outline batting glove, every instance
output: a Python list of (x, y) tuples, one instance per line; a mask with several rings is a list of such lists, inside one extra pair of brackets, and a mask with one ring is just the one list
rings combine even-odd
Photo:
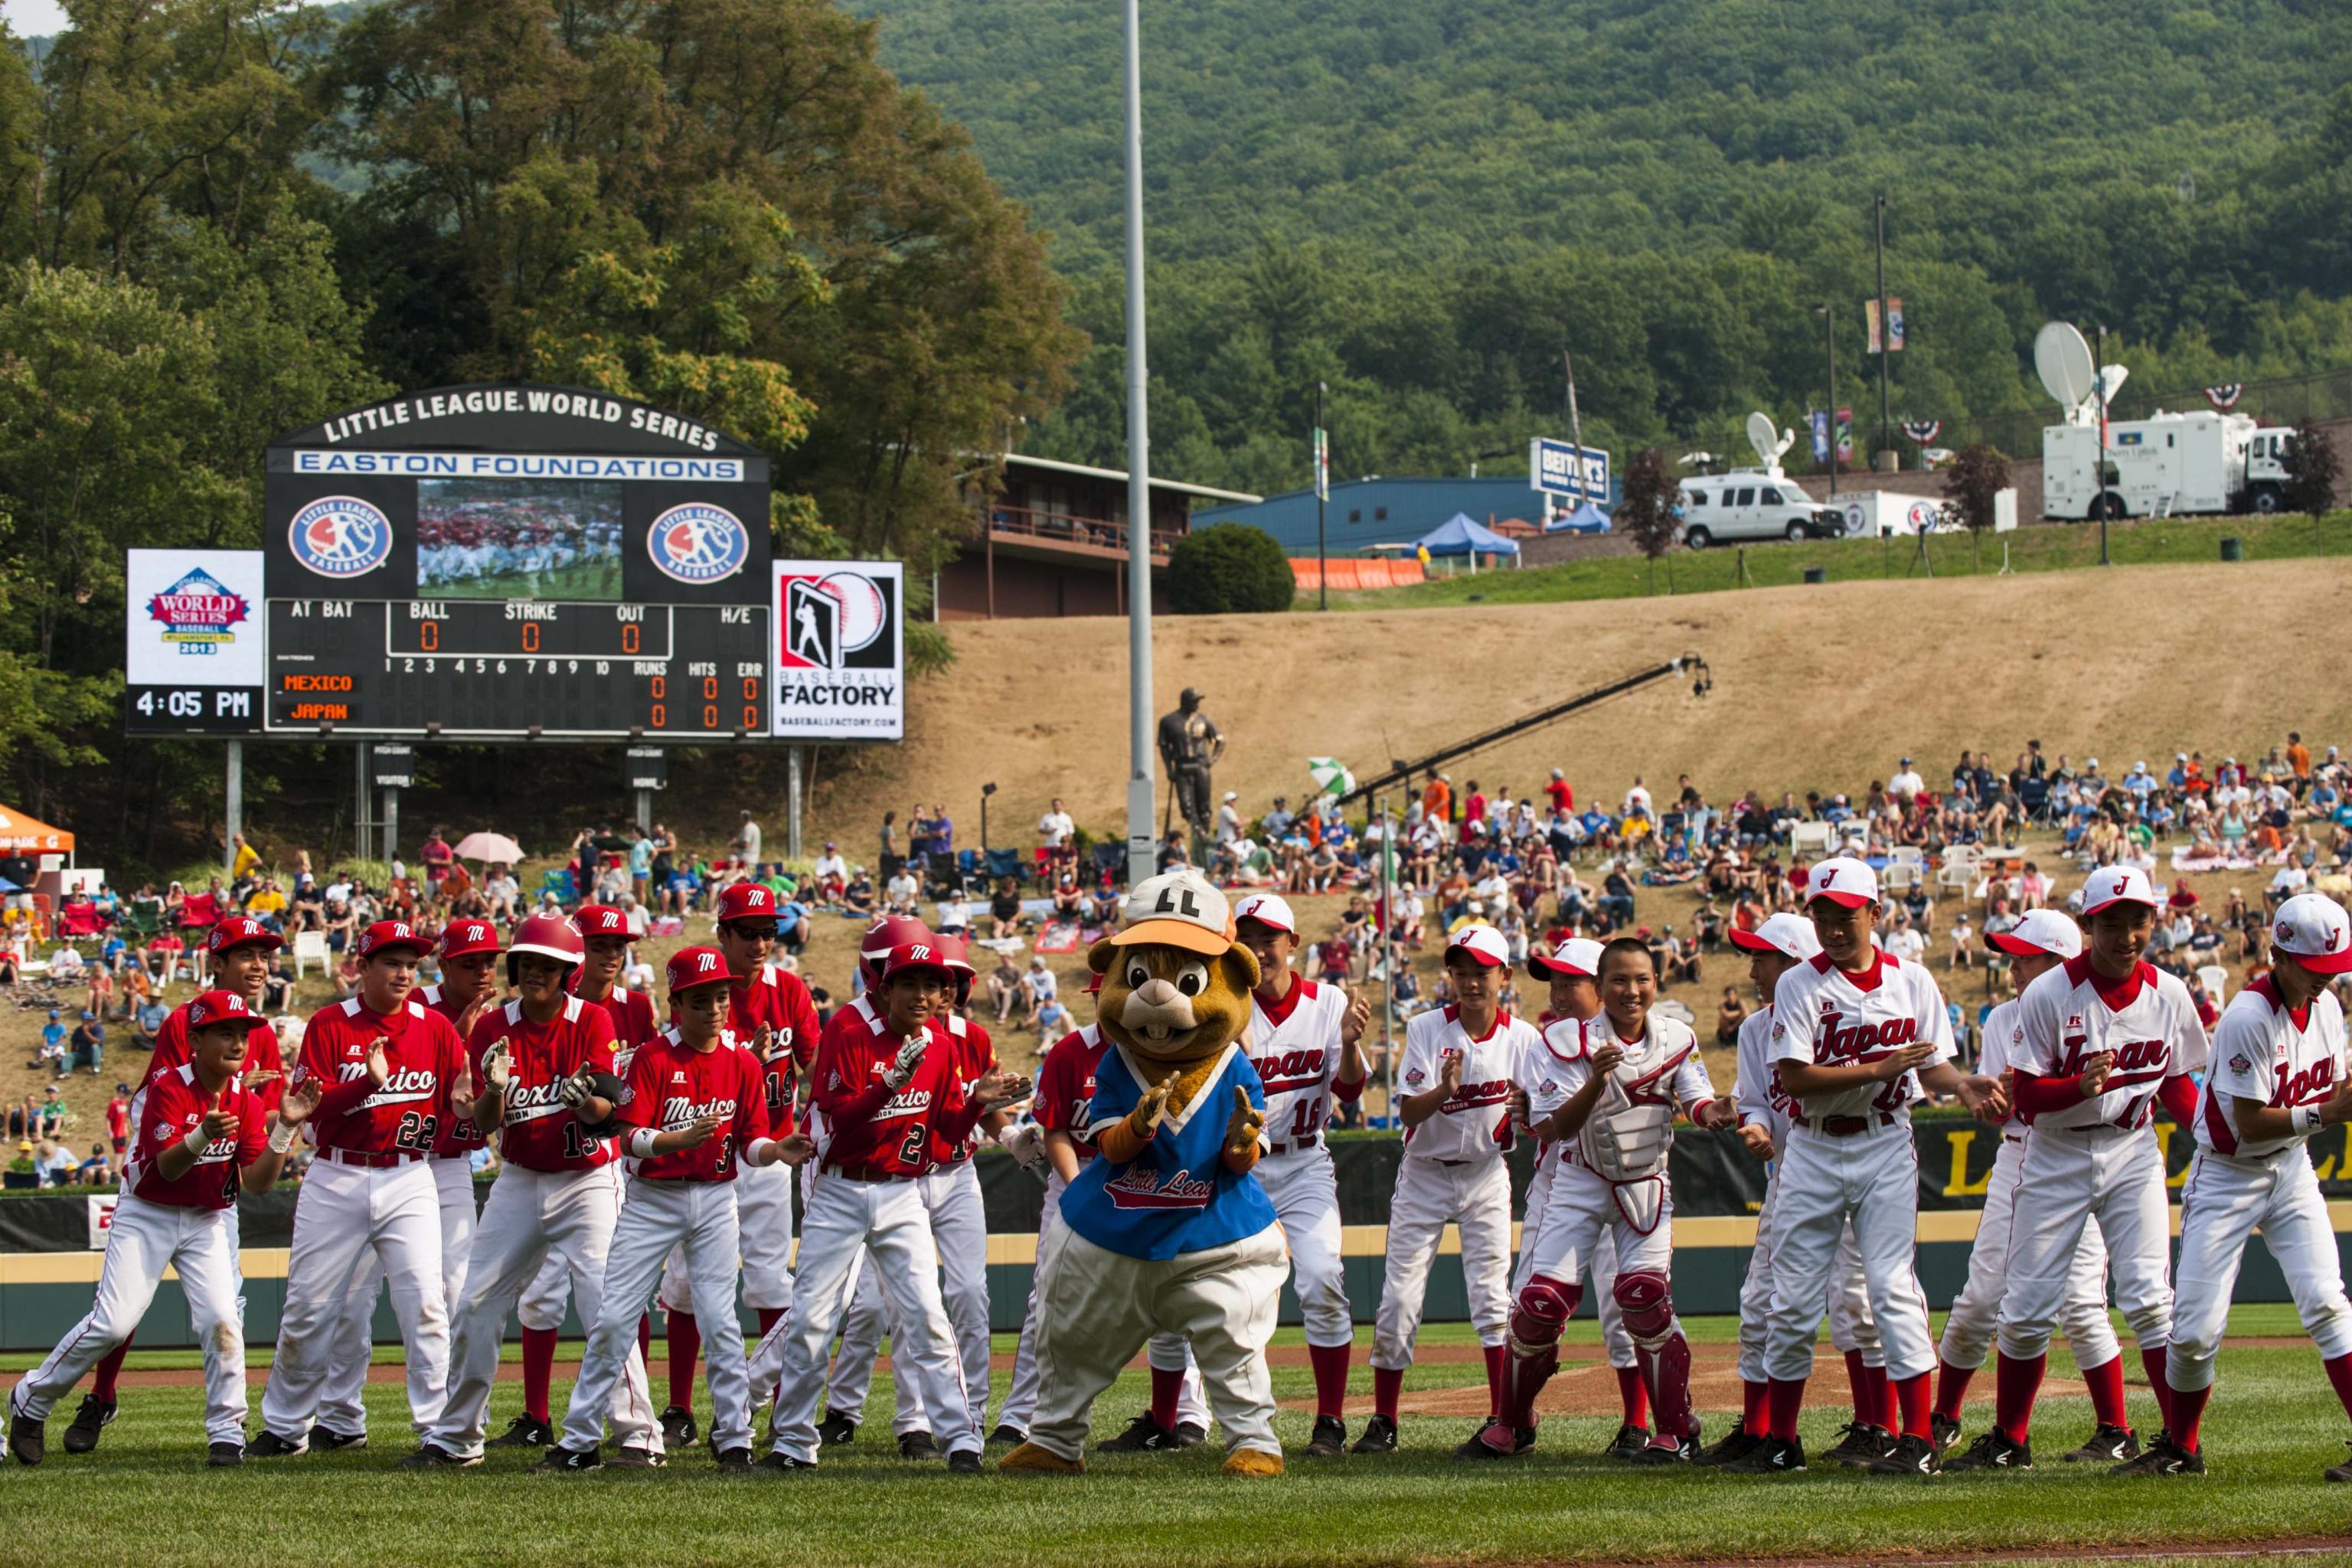
[(903, 1087), (923, 1062), (928, 1047), (928, 1035), (915, 1034), (905, 1037), (891, 1068), (886, 1070), (882, 1076), (887, 1086), (894, 1091)]

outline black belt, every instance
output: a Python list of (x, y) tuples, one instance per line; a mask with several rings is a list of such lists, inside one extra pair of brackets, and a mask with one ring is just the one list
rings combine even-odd
[(1296, 1152), (1307, 1152), (1321, 1147), (1323, 1136), (1318, 1132), (1307, 1134), (1286, 1144), (1280, 1143), (1270, 1144), (1267, 1151), (1268, 1156), (1278, 1156)]
[(853, 1170), (840, 1167), (827, 1166), (820, 1170), (820, 1178), (835, 1177), (864, 1184), (881, 1184), (911, 1179), (887, 1173), (879, 1173), (863, 1170)]
[(1877, 1128), (1892, 1126), (1895, 1119), (1890, 1112), (1879, 1111), (1873, 1116), (1862, 1114), (1823, 1117), (1801, 1123), (1813, 1131), (1832, 1137), (1849, 1137)]

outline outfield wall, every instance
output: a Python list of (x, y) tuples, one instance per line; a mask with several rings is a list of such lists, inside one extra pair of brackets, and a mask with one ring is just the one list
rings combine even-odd
[[(0, 1351), (45, 1351), (87, 1311), (101, 1262), (103, 1231), (93, 1247), (93, 1202), (86, 1190), (0, 1200)], [(1674, 1151), (1672, 1176), (1676, 1200), (1675, 1272), (1677, 1307), (1691, 1315), (1734, 1312), (1763, 1190), (1763, 1170), (1730, 1133), (1685, 1130)], [(1971, 1121), (1937, 1117), (1914, 1126), (1919, 1167), (1919, 1273), (1932, 1307), (1944, 1308), (1961, 1287), (1999, 1133)], [(1361, 1134), (1334, 1138), (1349, 1289), (1360, 1321), (1370, 1321), (1382, 1284), (1385, 1220), (1402, 1145), (1392, 1134)], [(995, 1328), (1016, 1329), (1026, 1306), (1043, 1197), (1042, 1181), (992, 1150), (978, 1161), (990, 1227), (989, 1270)], [(240, 1212), (249, 1340), (275, 1340), (296, 1194), (282, 1191), (244, 1202)], [(2347, 1267), (2352, 1268), (2352, 1128), (2338, 1127), (2314, 1139), (2312, 1151)], [(1468, 1311), (1456, 1236), (1449, 1229), (1429, 1289), (1431, 1321), (1465, 1320)], [(138, 1335), (139, 1344), (160, 1348), (194, 1343), (175, 1278), (168, 1277)], [(2235, 1298), (2244, 1302), (2291, 1300), (2283, 1276), (2258, 1240), (2249, 1250)], [(2168, 1121), (2156, 1127), (2177, 1203), (2194, 1142)], [(1523, 1202), (1533, 1158), (1523, 1147), (1511, 1154), (1516, 1204)], [(388, 1306), (379, 1303), (375, 1327), (380, 1342), (398, 1339)], [(1286, 1288), (1283, 1321), (1298, 1321), (1297, 1301)]]

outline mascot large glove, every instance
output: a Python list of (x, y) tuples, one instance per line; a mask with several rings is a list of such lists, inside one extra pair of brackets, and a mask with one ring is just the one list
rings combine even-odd
[(1265, 1125), (1264, 1113), (1252, 1104), (1246, 1089), (1238, 1084), (1234, 1086), (1234, 1107), (1229, 1117), (1223, 1151), (1225, 1164), (1237, 1172), (1245, 1172), (1254, 1165), (1260, 1152), (1260, 1140)]
[(1167, 1101), (1178, 1081), (1179, 1075), (1171, 1072), (1159, 1083), (1145, 1090), (1135, 1107), (1125, 1119), (1124, 1126), (1138, 1141), (1148, 1142), (1155, 1135)]

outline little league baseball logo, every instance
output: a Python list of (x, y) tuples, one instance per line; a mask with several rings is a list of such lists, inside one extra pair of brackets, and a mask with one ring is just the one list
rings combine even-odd
[(386, 562), (392, 549), (393, 532), (387, 514), (367, 501), (346, 496), (329, 496), (310, 502), (295, 513), (289, 529), (289, 548), (297, 560), (309, 570), (331, 579), (348, 580), (370, 572)]
[(747, 529), (732, 513), (709, 503), (694, 502), (674, 507), (656, 516), (647, 533), (647, 552), (656, 568), (675, 580), (695, 585), (716, 582), (740, 572), (748, 561), (751, 539)]

